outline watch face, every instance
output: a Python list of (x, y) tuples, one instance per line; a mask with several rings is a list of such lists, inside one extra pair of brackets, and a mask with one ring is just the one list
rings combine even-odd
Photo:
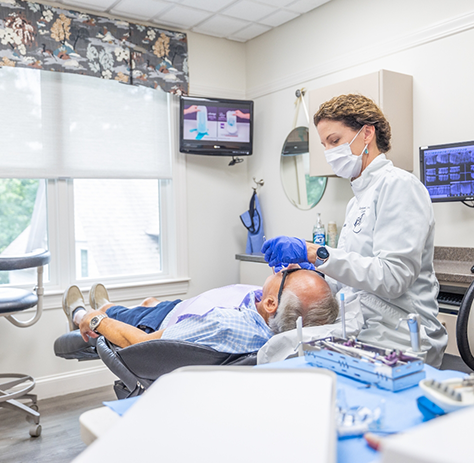
[(324, 247), (319, 247), (317, 251), (317, 254), (318, 258), (323, 259), (323, 260), (328, 258), (329, 257), (329, 253), (327, 249)]
[(90, 326), (91, 328), (95, 328), (96, 324), (97, 325), (99, 321), (100, 320), (98, 316), (96, 316), (92, 318), (90, 322)]

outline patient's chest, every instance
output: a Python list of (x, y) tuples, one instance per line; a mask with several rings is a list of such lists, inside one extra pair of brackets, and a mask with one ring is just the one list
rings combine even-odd
[(166, 326), (169, 327), (175, 325), (180, 316), (187, 314), (203, 315), (215, 307), (230, 308), (238, 308), (247, 294), (252, 291), (259, 291), (262, 287), (250, 285), (238, 285), (231, 285), (219, 288), (212, 289), (197, 296), (181, 302), (173, 311)]

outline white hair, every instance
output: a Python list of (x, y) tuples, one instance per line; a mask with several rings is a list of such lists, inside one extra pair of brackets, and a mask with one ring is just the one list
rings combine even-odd
[(337, 301), (330, 291), (320, 298), (311, 302), (308, 307), (304, 307), (302, 303), (296, 294), (287, 288), (282, 295), (280, 303), (274, 316), (270, 318), (268, 323), (271, 330), (276, 334), (296, 328), (296, 321), (300, 315), (303, 317), (303, 327), (316, 326), (334, 323), (339, 313), (339, 306)]

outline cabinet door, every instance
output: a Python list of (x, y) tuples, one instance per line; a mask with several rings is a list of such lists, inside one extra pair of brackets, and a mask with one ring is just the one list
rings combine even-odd
[[(390, 124), (392, 133), (392, 137), (391, 142), (392, 148), (387, 154), (388, 159), (392, 160), (395, 166), (411, 172), (413, 171), (414, 154), (413, 137), (413, 80), (412, 76), (407, 75), (384, 70), (381, 69), (379, 83), (379, 105)], [(419, 154), (417, 148), (415, 153)]]
[(373, 99), (383, 111), (392, 126), (392, 149), (386, 156), (393, 161), (395, 165), (409, 171), (413, 171), (413, 127), (412, 94), (412, 76), (382, 70), (377, 72), (314, 90), (309, 92), (309, 104), (311, 118), (309, 132), (310, 176), (334, 176), (332, 169), (327, 163), (324, 156), (324, 149), (320, 142), (320, 138), (311, 117), (316, 113), (320, 105), (330, 99), (341, 94), (358, 93)]

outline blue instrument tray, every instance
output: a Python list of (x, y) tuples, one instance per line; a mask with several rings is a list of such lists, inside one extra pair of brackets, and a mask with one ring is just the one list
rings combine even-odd
[[(363, 357), (356, 357), (331, 350), (323, 345), (325, 341), (343, 346), (348, 340), (333, 337), (329, 337), (308, 343), (318, 350), (305, 350), (305, 355), (307, 362), (314, 366), (325, 368), (360, 381), (373, 384), (380, 388), (395, 391), (403, 390), (418, 384), (426, 375), (423, 370), (424, 362), (416, 357), (403, 354), (403, 362), (398, 361), (392, 365), (388, 365), (377, 359), (370, 360)], [(386, 359), (388, 349), (383, 349), (363, 343), (357, 342), (355, 347), (363, 352), (368, 352)]]

